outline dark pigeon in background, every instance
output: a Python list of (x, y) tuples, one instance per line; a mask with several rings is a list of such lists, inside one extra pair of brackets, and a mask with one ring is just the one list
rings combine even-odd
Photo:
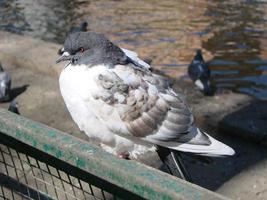
[(20, 113), (18, 109), (18, 103), (16, 99), (14, 99), (10, 104), (8, 110), (14, 113), (19, 115)]
[(188, 69), (188, 73), (190, 77), (198, 88), (206, 95), (211, 95), (212, 93), (210, 81), (210, 70), (207, 63), (206, 64), (203, 58), (202, 53), (200, 49), (199, 48), (196, 52), (196, 54), (193, 60), (189, 66)]
[[(70, 33), (81, 32), (85, 32), (87, 31), (88, 23), (85, 21), (83, 22), (77, 27), (72, 27), (68, 34), (66, 35), (72, 34)], [(63, 46), (60, 50), (59, 48), (58, 54), (61, 55), (63, 54), (64, 50)]]
[(4, 102), (9, 100), (10, 98), (11, 79), (11, 76), (5, 71), (4, 70), (0, 62), (0, 102)]

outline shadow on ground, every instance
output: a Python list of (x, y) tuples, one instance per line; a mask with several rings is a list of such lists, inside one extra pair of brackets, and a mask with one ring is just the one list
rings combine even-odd
[(10, 94), (10, 101), (11, 101), (21, 94), (25, 92), (29, 86), (30, 85), (25, 85), (17, 87), (11, 89)]

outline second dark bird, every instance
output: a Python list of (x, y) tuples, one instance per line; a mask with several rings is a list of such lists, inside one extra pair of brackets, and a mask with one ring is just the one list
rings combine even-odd
[(188, 74), (197, 87), (206, 95), (212, 95), (212, 91), (210, 81), (210, 70), (207, 63), (204, 61), (201, 50), (199, 49), (198, 49), (194, 58), (188, 67)]

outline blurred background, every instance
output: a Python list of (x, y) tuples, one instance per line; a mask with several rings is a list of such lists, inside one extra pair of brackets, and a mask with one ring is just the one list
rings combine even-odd
[[(141, 58), (151, 59), (153, 68), (161, 70), (175, 81), (174, 88), (186, 94), (189, 105), (193, 108), (197, 123), (201, 128), (235, 149), (236, 155), (232, 157), (211, 159), (212, 161), (200, 161), (185, 155), (186, 165), (193, 178), (194, 183), (234, 199), (267, 199), (267, 100), (267, 0), (229, 0), (225, 1), (203, 0), (166, 0), (162, 1), (152, 0), (143, 1), (139, 0), (97, 0), (0, 0), (0, 60), (5, 68), (12, 76), (12, 91), (11, 99), (17, 98), (22, 115), (86, 140), (85, 134), (81, 133), (70, 117), (59, 92), (58, 83), (58, 78), (61, 68), (55, 73), (54, 67), (58, 49), (61, 48), (67, 34), (73, 26), (77, 26), (85, 20), (88, 24), (88, 30), (103, 33), (110, 39), (121, 47), (136, 51)], [(181, 78), (186, 75), (187, 67), (194, 57), (196, 49), (202, 49), (204, 59), (210, 64), (212, 85), (216, 86), (217, 93), (211, 97), (206, 97), (196, 89), (192, 83)], [(9, 101), (0, 105), (2, 107), (8, 107)], [(160, 164), (153, 157), (150, 161)]]
[(49, 0), (0, 0), (0, 29), (27, 35), (61, 44), (72, 26), (78, 25), (82, 21), (87, 21), (89, 30), (104, 33), (115, 42), (123, 47), (135, 50), (143, 57), (153, 59), (153, 65), (160, 66), (165, 72), (174, 76), (182, 66), (186, 66), (191, 60), (196, 48), (202, 48), (205, 59), (210, 61), (213, 83), (219, 88), (226, 88), (237, 92), (246, 93), (260, 99), (267, 100), (267, 2), (263, 0), (232, 0), (224, 1), (202, 0), (183, 0), (179, 1), (171, 0), (162, 1), (150, 0), (143, 1), (129, 0), (122, 1), (116, 0), (112, 1), (106, 0), (93, 1), (81, 0), (61, 0), (57, 1)]

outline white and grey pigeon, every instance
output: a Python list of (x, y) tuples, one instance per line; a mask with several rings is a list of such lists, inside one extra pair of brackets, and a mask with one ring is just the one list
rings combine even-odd
[(1, 63), (0, 64), (0, 102), (8, 101), (10, 97), (11, 81), (11, 77), (9, 73), (5, 71), (4, 70)]
[(198, 49), (194, 58), (188, 67), (188, 74), (197, 87), (206, 95), (211, 95), (212, 93), (212, 91), (210, 81), (210, 70), (208, 64), (204, 61), (201, 50), (199, 49)]
[(121, 157), (127, 155), (131, 158), (135, 158), (149, 151), (155, 151), (158, 146), (169, 150), (173, 153), (179, 151), (192, 153), (209, 156), (225, 156), (234, 154), (234, 150), (228, 146), (216, 140), (207, 134), (198, 129), (195, 123), (191, 110), (183, 100), (182, 96), (174, 92), (169, 86), (168, 82), (161, 76), (153, 74), (149, 69), (149, 65), (143, 61), (139, 59), (137, 54), (131, 51), (120, 48), (108, 40), (104, 35), (91, 32), (77, 32), (68, 36), (64, 44), (64, 53), (56, 62), (67, 61), (68, 63), (62, 71), (59, 78), (60, 90), (66, 105), (73, 119), (82, 131), (84, 131), (89, 137), (97, 139), (105, 150)]

